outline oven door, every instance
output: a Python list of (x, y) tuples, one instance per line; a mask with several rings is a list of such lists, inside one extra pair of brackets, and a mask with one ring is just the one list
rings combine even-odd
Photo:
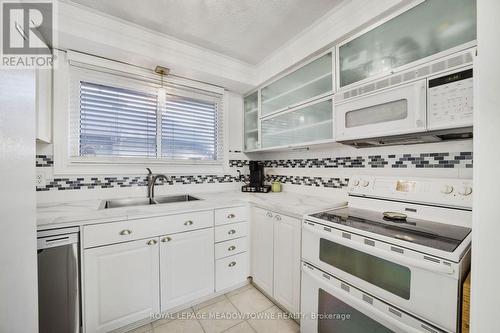
[(382, 137), (394, 135), (407, 134), (425, 131), (426, 127), (426, 80), (420, 80), (415, 82), (365, 96), (335, 104), (336, 141), (341, 141)]
[(422, 254), (411, 250), (405, 249), (372, 239), (308, 221), (303, 221), (303, 236), (302, 256), (304, 260), (321, 269), (371, 294), (412, 314), (451, 332), (457, 332), (459, 285), (458, 267), (454, 264), (445, 264), (440, 261), (425, 260)]
[(414, 333), (421, 332), (434, 333), (443, 332), (428, 324), (363, 292), (358, 289), (331, 276), (308, 264), (302, 263), (302, 270), (301, 306), (302, 314), (300, 332), (305, 333), (330, 333), (334, 332), (351, 333)]

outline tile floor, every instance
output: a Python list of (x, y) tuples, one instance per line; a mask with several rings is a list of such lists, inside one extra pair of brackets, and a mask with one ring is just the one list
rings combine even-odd
[(283, 312), (258, 290), (251, 285), (247, 285), (236, 290), (199, 304), (173, 315), (172, 318), (161, 319), (131, 331), (129, 333), (254, 333), (276, 332), (285, 333), (299, 332), (299, 325), (294, 321), (286, 317)]

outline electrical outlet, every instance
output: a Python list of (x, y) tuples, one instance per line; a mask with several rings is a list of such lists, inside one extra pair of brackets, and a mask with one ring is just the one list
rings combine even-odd
[(43, 187), (46, 185), (46, 181), (44, 172), (41, 170), (37, 171), (35, 179), (35, 183), (36, 187)]

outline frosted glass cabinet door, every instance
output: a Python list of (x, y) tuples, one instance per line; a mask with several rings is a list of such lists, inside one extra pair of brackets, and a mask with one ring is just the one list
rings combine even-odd
[(244, 98), (244, 147), (245, 151), (249, 150), (258, 149), (258, 91)]
[(305, 65), (299, 69), (261, 89), (262, 110), (261, 108), (262, 117), (276, 111), (284, 109), (288, 107), (332, 91), (332, 53), (328, 53)]
[(296, 110), (277, 115), (277, 116), (263, 120), (261, 125), (262, 135), (262, 148), (278, 147), (331, 139), (333, 138), (333, 125), (332, 98), (325, 100), (321, 100), (314, 103), (296, 109)]
[(387, 73), (393, 69), (446, 50), (476, 40), (476, 0), (427, 0), (364, 34), (344, 44), (339, 47), (339, 77), (340, 87), (348, 85), (379, 74)]

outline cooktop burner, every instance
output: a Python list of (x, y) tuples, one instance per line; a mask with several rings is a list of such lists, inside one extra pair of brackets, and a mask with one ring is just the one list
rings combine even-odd
[(383, 216), (385, 215), (381, 212), (348, 207), (314, 214), (310, 216), (330, 222), (381, 235), (449, 252), (453, 252), (467, 236), (471, 232), (470, 228), (440, 223), (411, 218), (401, 219), (393, 219)]

